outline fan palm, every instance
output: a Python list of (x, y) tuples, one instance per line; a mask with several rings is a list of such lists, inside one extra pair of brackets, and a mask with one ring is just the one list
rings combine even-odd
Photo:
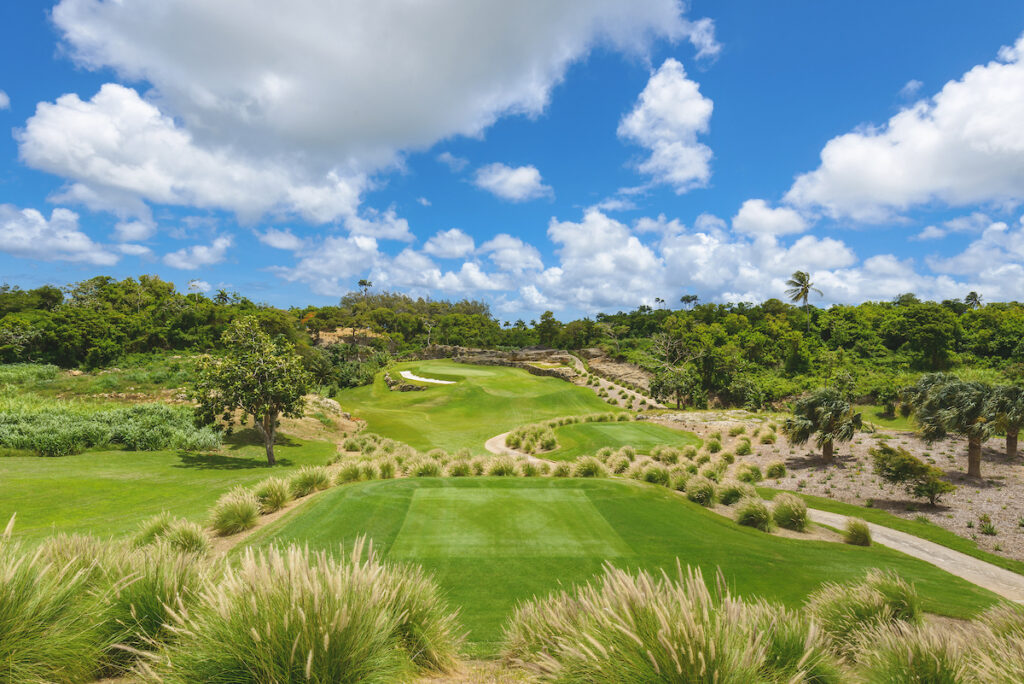
[(931, 374), (922, 377), (919, 382), (905, 393), (916, 420), (926, 441), (932, 442), (946, 438), (951, 433), (968, 437), (968, 476), (981, 478), (982, 443), (996, 431), (997, 423), (992, 419), (991, 408), (992, 387), (980, 382), (967, 382), (942, 374)]
[(808, 299), (812, 292), (822, 296), (824, 295), (819, 289), (815, 288), (810, 279), (810, 275), (804, 271), (795, 271), (786, 283), (787, 287), (786, 293), (793, 303), (802, 302), (807, 318), (807, 328), (809, 332), (810, 321)]
[(1006, 454), (1007, 458), (1016, 458), (1018, 450), (1018, 435), (1024, 423), (1024, 387), (1009, 385), (995, 387), (989, 398), (989, 404), (987, 412), (996, 425), (997, 429), (1005, 434)]
[(815, 440), (816, 444), (822, 451), (823, 460), (830, 463), (833, 459), (834, 445), (838, 442), (848, 442), (863, 425), (861, 414), (854, 411), (849, 403), (838, 390), (831, 388), (823, 388), (797, 401), (793, 408), (794, 416), (786, 420), (783, 426), (783, 431), (792, 444), (804, 444), (816, 435)]

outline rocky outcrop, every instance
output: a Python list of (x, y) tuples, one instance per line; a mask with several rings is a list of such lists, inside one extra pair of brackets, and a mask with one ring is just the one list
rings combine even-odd
[(422, 386), (408, 383), (403, 380), (392, 378), (389, 372), (385, 372), (383, 378), (390, 391), (398, 391), (402, 392), (415, 391), (424, 391), (426, 388)]
[[(521, 368), (534, 375), (559, 378), (571, 382), (577, 376), (573, 366), (573, 358), (568, 352), (561, 350), (538, 348), (507, 351), (480, 349), (441, 345), (434, 345), (421, 351), (420, 357), (427, 359), (450, 358), (457, 362), (469, 364), (503, 366)], [(566, 364), (563, 366), (545, 367), (550, 364)]]

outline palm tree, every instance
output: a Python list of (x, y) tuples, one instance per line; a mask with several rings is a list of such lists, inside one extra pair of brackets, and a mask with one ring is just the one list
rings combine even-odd
[(833, 388), (823, 388), (797, 401), (793, 408), (794, 417), (786, 419), (782, 430), (792, 444), (805, 444), (812, 436), (817, 435), (815, 442), (822, 451), (823, 460), (830, 463), (833, 459), (834, 446), (836, 442), (848, 442), (863, 425), (861, 413), (854, 411), (849, 403), (839, 391)]
[(951, 432), (968, 438), (968, 476), (980, 478), (982, 447), (984, 440), (991, 436), (997, 427), (997, 422), (990, 419), (992, 388), (984, 383), (963, 381), (943, 374), (930, 374), (923, 377), (904, 394), (926, 441), (932, 442), (946, 438)]
[(357, 284), (362, 290), (364, 299), (367, 295), (369, 290), (373, 285), (372, 281), (365, 279), (360, 279)]
[(989, 405), (986, 411), (991, 418), (996, 424), (998, 430), (1005, 433), (1006, 453), (1007, 458), (1016, 458), (1018, 450), (1018, 435), (1024, 423), (1024, 387), (1009, 385), (995, 387), (989, 398)]
[(976, 291), (972, 291), (965, 297), (964, 301), (968, 308), (972, 309), (976, 309), (982, 307), (982, 297)]
[(810, 279), (810, 275), (804, 271), (797, 271), (792, 274), (792, 277), (784, 283), (788, 286), (786, 293), (794, 303), (802, 301), (807, 317), (807, 329), (809, 332), (810, 318), (808, 308), (808, 300), (809, 296), (812, 292), (822, 296), (824, 295), (820, 290), (814, 287)]

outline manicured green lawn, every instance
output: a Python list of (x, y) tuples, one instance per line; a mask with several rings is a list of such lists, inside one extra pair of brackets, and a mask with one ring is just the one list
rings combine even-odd
[(217, 453), (200, 455), (173, 451), (144, 452), (134, 451), (95, 451), (71, 456), (52, 458), (25, 456), (0, 457), (0, 527), (5, 526), (12, 514), (17, 513), (15, 535), (35, 539), (57, 532), (76, 532), (118, 536), (131, 531), (141, 520), (165, 510), (199, 522), (205, 521), (210, 508), (219, 496), (236, 485), (249, 485), (271, 475), (286, 475), (302, 465), (326, 463), (336, 451), (335, 444), (286, 438), (275, 450), (279, 464), (273, 470), (267, 467), (262, 444), (241, 443), (227, 444)]
[(487, 439), (525, 424), (556, 417), (610, 412), (616, 409), (601, 401), (593, 391), (555, 378), (534, 376), (521, 369), (496, 366), (473, 366), (446, 360), (398, 363), (392, 373), (407, 369), (422, 377), (457, 381), (450, 385), (431, 385), (423, 392), (393, 392), (388, 390), (381, 376), (370, 386), (345, 390), (336, 397), (344, 408), (367, 421), (369, 430), (407, 443), (420, 450), (439, 448), (453, 451), (465, 446), (484, 454), (484, 444)]
[(928, 611), (964, 618), (997, 601), (994, 595), (923, 562), (879, 546), (866, 548), (769, 536), (712, 513), (667, 490), (631, 481), (567, 479), (481, 478), (452, 479), (426, 478), (367, 482), (334, 488), (255, 534), (250, 544), (298, 543), (339, 552), (364, 533), (372, 539), (375, 548), (390, 560), (418, 563), (435, 575), (469, 631), (470, 649), (476, 656), (495, 653), (503, 622), (518, 601), (586, 580), (599, 572), (605, 559), (620, 567), (674, 570), (677, 557), (684, 564), (699, 565), (710, 579), (720, 567), (729, 585), (743, 595), (759, 595), (796, 606), (824, 580), (849, 580), (874, 567), (892, 568), (917, 584)]
[[(804, 499), (810, 507), (849, 516), (858, 517), (870, 522), (914, 535), (990, 563), (1019, 574), (1024, 574), (1024, 562), (996, 555), (980, 549), (974, 541), (964, 538), (937, 525), (926, 522), (904, 519), (882, 510), (874, 509), (790, 491)], [(758, 491), (763, 498), (770, 500), (783, 490), (758, 487)]]
[(691, 432), (675, 430), (661, 425), (639, 421), (608, 423), (578, 423), (556, 428), (555, 432), (559, 446), (556, 450), (543, 454), (544, 458), (556, 460), (572, 460), (581, 455), (594, 453), (603, 447), (617, 448), (627, 445), (634, 447), (639, 453), (647, 453), (652, 447), (665, 444), (676, 447), (692, 446), (700, 446), (701, 440)]
[(916, 430), (916, 425), (911, 417), (904, 417), (897, 412), (894, 417), (885, 417), (883, 406), (871, 405), (856, 405), (855, 409), (861, 412), (864, 420), (882, 428), (886, 428), (895, 430), (912, 431)]

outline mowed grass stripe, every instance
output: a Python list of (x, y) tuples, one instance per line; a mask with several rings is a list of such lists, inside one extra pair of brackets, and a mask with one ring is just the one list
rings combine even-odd
[(388, 555), (397, 559), (418, 559), (428, 557), (467, 557), (519, 558), (532, 557), (593, 557), (609, 559), (633, 554), (632, 550), (601, 515), (581, 489), (528, 489), (502, 490), (488, 489), (468, 490), (445, 488), (416, 490), (402, 527)]
[[(339, 553), (361, 534), (369, 535), (390, 560), (420, 564), (435, 576), (469, 630), (470, 652), (476, 655), (493, 655), (501, 635), (502, 624), (519, 601), (588, 580), (601, 570), (607, 552), (576, 556), (506, 555), (442, 556), (426, 551), (414, 554), (411, 542), (400, 539), (426, 510), (412, 504), (417, 491), (438, 492), (421, 496), (422, 506), (432, 502), (447, 506), (454, 497), (485, 497), (483, 489), (514, 499), (519, 492), (530, 491), (518, 505), (528, 509), (537, 499), (536, 489), (581, 493), (619, 538), (628, 542), (629, 553), (608, 559), (618, 567), (674, 570), (677, 561), (700, 567), (709, 579), (720, 569), (730, 587), (742, 596), (760, 596), (795, 607), (825, 581), (848, 581), (862, 576), (869, 568), (890, 568), (917, 584), (927, 611), (958, 618), (970, 617), (998, 600), (995, 595), (928, 564), (884, 547), (854, 547), (841, 544), (776, 537), (748, 528), (693, 504), (672, 491), (628, 480), (488, 478), (423, 478), (358, 483), (327, 491), (301, 509), (262, 529), (249, 542), (256, 545), (298, 543)], [(495, 538), (505, 535), (504, 543), (513, 548), (517, 543), (498, 518), (480, 517)], [(459, 532), (445, 523), (422, 525), (428, 538)]]

